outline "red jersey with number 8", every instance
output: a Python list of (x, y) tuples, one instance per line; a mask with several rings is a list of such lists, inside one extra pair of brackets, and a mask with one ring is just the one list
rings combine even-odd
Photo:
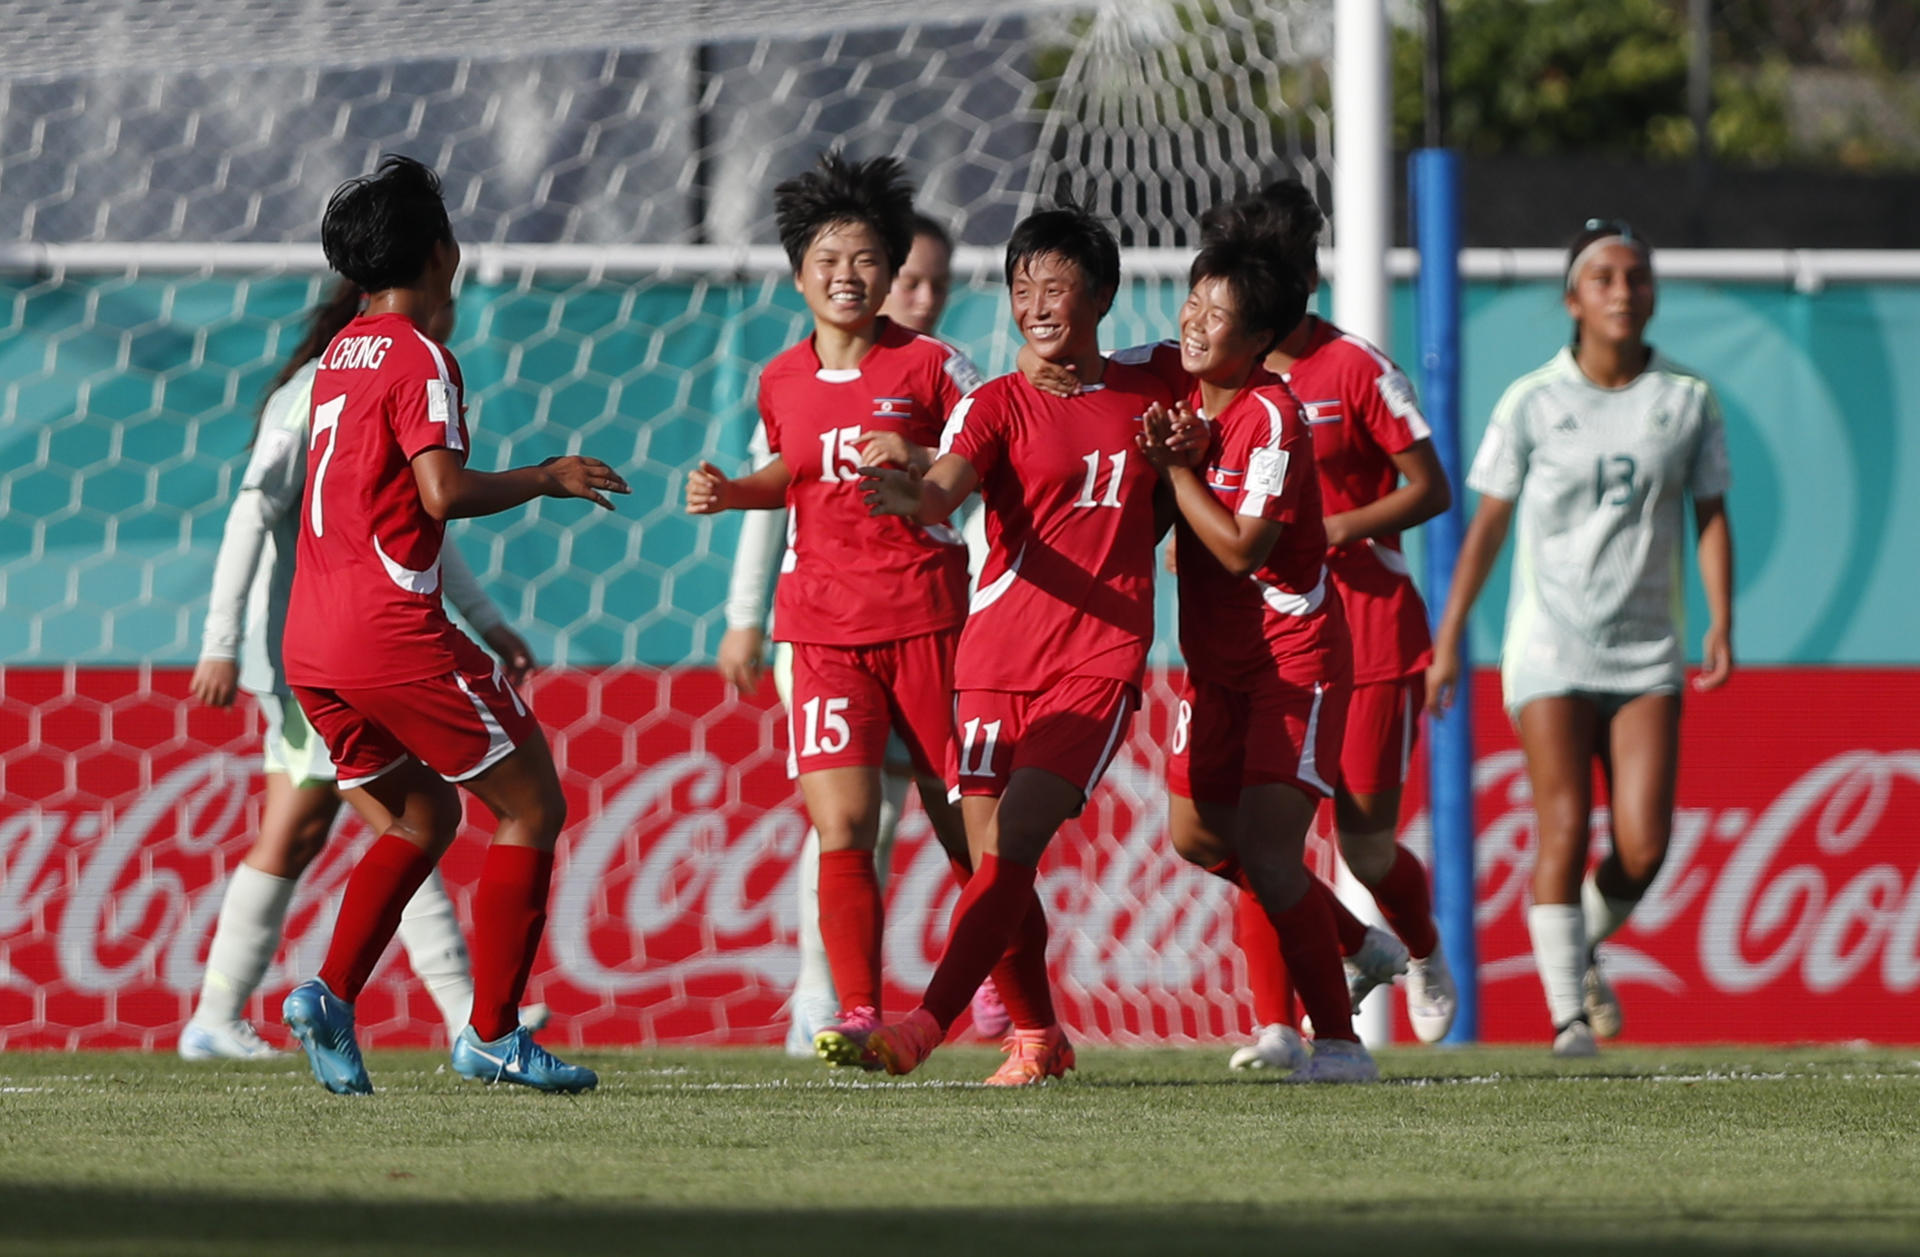
[(949, 413), (979, 381), (978, 372), (959, 350), (888, 320), (856, 369), (824, 369), (810, 337), (770, 361), (760, 377), (759, 406), (769, 446), (788, 467), (789, 544), (776, 593), (774, 635), (781, 641), (838, 646), (870, 645), (955, 628), (965, 617), (969, 559), (962, 536), (951, 526), (925, 527), (898, 517), (870, 516), (859, 486), (859, 435), (868, 431), (896, 432), (918, 446), (933, 446)]
[(412, 459), (429, 449), (446, 448), (465, 460), (468, 445), (460, 372), (454, 357), (401, 314), (356, 318), (323, 351), (315, 378), (302, 520), (283, 648), (285, 675), (292, 684), (318, 688), (359, 688), (399, 684), (454, 672), (459, 662), (454, 645), (462, 636), (441, 605), (440, 559), (445, 525), (427, 513), (411, 468)]
[(1099, 384), (1070, 399), (1042, 393), (1017, 373), (991, 380), (959, 405), (949, 420), (940, 451), (963, 457), (976, 470), (985, 507), (989, 552), (961, 640), (955, 667), (955, 688), (1031, 692), (1048, 689), (1066, 676), (1109, 678), (1139, 686), (1153, 632), (1154, 498), (1158, 476), (1135, 447), (1140, 415), (1154, 402), (1169, 406), (1173, 396), (1151, 373), (1109, 360)]

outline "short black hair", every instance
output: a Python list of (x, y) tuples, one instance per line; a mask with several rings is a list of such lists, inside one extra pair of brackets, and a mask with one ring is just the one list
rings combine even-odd
[(1288, 264), (1260, 237), (1219, 240), (1205, 245), (1189, 267), (1190, 288), (1209, 278), (1225, 280), (1244, 329), (1270, 336), (1262, 358), (1305, 318), (1309, 294), (1305, 275), (1296, 267)]
[(893, 272), (898, 272), (910, 252), (915, 230), (914, 189), (898, 159), (881, 157), (850, 163), (838, 149), (823, 153), (815, 169), (784, 181), (775, 187), (775, 218), (780, 239), (794, 271), (798, 272), (808, 248), (829, 227), (847, 223), (864, 223), (879, 236)]
[(324, 253), (331, 268), (369, 294), (414, 284), (425, 270), (436, 244), (453, 245), (454, 238), (437, 174), (421, 163), (400, 154), (384, 155), (374, 173), (345, 181), (331, 196), (322, 217), (321, 232)]
[(1072, 202), (1061, 202), (1053, 208), (1032, 213), (1017, 225), (1006, 247), (1005, 278), (1010, 286), (1017, 272), (1041, 256), (1056, 255), (1078, 266), (1095, 291), (1106, 293), (1109, 298), (1117, 291), (1120, 278), (1120, 253), (1114, 233), (1092, 212)]
[(924, 237), (931, 238), (939, 244), (951, 255), (954, 250), (954, 241), (947, 227), (938, 220), (924, 213), (917, 211), (912, 215), (912, 235), (914, 239)]
[(1288, 266), (1305, 275), (1318, 271), (1317, 247), (1326, 219), (1310, 190), (1298, 179), (1288, 178), (1270, 183), (1207, 211), (1200, 220), (1202, 246), (1224, 240), (1263, 239)]

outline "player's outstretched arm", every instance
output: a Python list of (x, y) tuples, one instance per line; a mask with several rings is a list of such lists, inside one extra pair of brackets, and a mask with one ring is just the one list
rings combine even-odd
[(1192, 464), (1193, 453), (1175, 446), (1175, 430), (1188, 430), (1197, 421), (1183, 405), (1171, 414), (1155, 402), (1142, 417), (1142, 431), (1135, 441), (1141, 453), (1157, 470), (1172, 493), (1175, 505), (1198, 539), (1229, 572), (1240, 577), (1256, 571), (1266, 559), (1284, 529), (1281, 523), (1254, 516), (1243, 516), (1228, 509), (1212, 491)]
[(1483, 495), (1461, 544), (1453, 574), (1448, 599), (1435, 634), (1432, 661), (1427, 672), (1427, 710), (1438, 716), (1451, 705), (1462, 676), (1461, 643), (1472, 607), (1482, 589), (1507, 536), (1514, 507), (1512, 500)]
[(540, 464), (497, 472), (482, 472), (466, 467), (457, 454), (445, 448), (432, 448), (413, 458), (412, 468), (425, 510), (438, 521), (498, 514), (539, 497), (584, 498), (610, 511), (614, 506), (604, 493), (630, 493), (629, 485), (603, 461), (585, 456), (563, 456), (549, 459)]
[(701, 515), (716, 514), (728, 510), (773, 510), (786, 506), (786, 493), (792, 477), (782, 457), (775, 455), (771, 461), (747, 476), (733, 479), (714, 465), (704, 460), (688, 474), (686, 486), (686, 508), (689, 514)]
[(861, 492), (871, 515), (892, 515), (914, 520), (924, 525), (943, 524), (966, 500), (978, 483), (978, 475), (971, 463), (957, 454), (950, 453), (938, 457), (923, 476), (909, 469), (871, 465), (858, 467)]

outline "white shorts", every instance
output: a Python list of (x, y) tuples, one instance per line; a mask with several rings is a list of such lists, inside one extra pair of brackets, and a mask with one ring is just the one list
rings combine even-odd
[(255, 694), (266, 725), (263, 741), (264, 772), (287, 775), (295, 787), (336, 781), (336, 772), (330, 751), (293, 696), (269, 694)]

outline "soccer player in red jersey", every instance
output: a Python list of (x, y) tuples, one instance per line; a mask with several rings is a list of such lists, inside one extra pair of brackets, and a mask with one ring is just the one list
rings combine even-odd
[(989, 971), (1014, 1021), (1008, 1059), (988, 1082), (1022, 1086), (1063, 1075), (1074, 1063), (1073, 1051), (1054, 1016), (1045, 967), (1046, 923), (1034, 885), (1038, 860), (1060, 825), (1080, 812), (1124, 737), (1136, 710), (1153, 621), (1156, 476), (1134, 445), (1143, 411), (1172, 397), (1150, 374), (1102, 358), (1097, 331), (1119, 285), (1119, 247), (1106, 227), (1085, 211), (1064, 207), (1033, 214), (1016, 228), (1005, 255), (1012, 313), (1028, 346), (1047, 361), (1071, 364), (1088, 387), (1073, 399), (1045, 395), (1016, 373), (986, 383), (956, 408), (942, 437), (940, 456), (923, 476), (877, 466), (862, 467), (863, 485), (873, 512), (934, 525), (947, 519), (978, 485), (983, 496), (990, 550), (955, 664), (958, 782), (973, 859), (948, 942), (919, 1008), (868, 1037), (865, 1050), (892, 1074), (909, 1073), (940, 1043)]
[[(1451, 492), (1409, 381), (1377, 348), (1308, 313), (1266, 358), (1266, 368), (1285, 377), (1306, 408), (1326, 521), (1328, 569), (1349, 621), (1354, 655), (1352, 692), (1333, 813), (1341, 853), (1356, 878), (1370, 890), (1396, 936), (1368, 927), (1344, 911), (1337, 914), (1356, 1010), (1369, 990), (1407, 970), (1409, 1019), (1418, 1038), (1429, 1043), (1444, 1037), (1454, 1018), (1455, 993), (1433, 920), (1427, 870), (1396, 837), (1404, 779), (1415, 742), (1431, 648), (1426, 612), (1401, 551), (1399, 535), (1447, 508)], [(1317, 289), (1317, 242), (1325, 221), (1309, 190), (1288, 179), (1209, 212), (1201, 222), (1203, 240), (1258, 237)], [(1298, 1025), (1284, 965), (1259, 906), (1242, 897), (1235, 926), (1251, 974), (1259, 1029), (1255, 1043), (1234, 1053), (1235, 1068), (1277, 1064), (1294, 1050), (1285, 1031)]]
[[(879, 314), (914, 237), (913, 189), (892, 157), (850, 163), (836, 152), (776, 189), (776, 216), (782, 241), (815, 324), (811, 335), (770, 362), (760, 377), (759, 404), (772, 461), (737, 481), (704, 462), (687, 479), (687, 509), (697, 515), (732, 509), (789, 509), (790, 543), (776, 597), (775, 632), (793, 647), (788, 760), (819, 838), (818, 914), (841, 1015), (814, 1035), (817, 1054), (834, 1065), (872, 1066), (861, 1045), (881, 1023), (883, 908), (875, 861), (888, 735), (897, 730), (913, 759), (929, 815), (946, 816), (953, 809), (940, 785), (951, 753), (953, 661), (967, 602), (967, 551), (960, 535), (944, 524), (870, 517), (860, 493), (858, 467), (878, 460), (924, 469), (943, 423), (978, 375), (954, 348)], [(957, 846), (963, 828), (948, 822), (935, 827)]]
[[(1317, 1031), (1315, 1050), (1293, 1077), (1312, 1082), (1372, 1081), (1378, 1072), (1354, 1032), (1329, 893), (1304, 866), (1305, 839), (1320, 801), (1333, 793), (1351, 675), (1350, 643), (1340, 601), (1328, 578), (1319, 481), (1301, 405), (1283, 381), (1261, 368), (1261, 359), (1306, 310), (1306, 282), (1255, 239), (1223, 239), (1205, 246), (1190, 268), (1191, 292), (1180, 313), (1179, 361), (1192, 383), (1175, 416), (1149, 410), (1141, 449), (1170, 485), (1182, 515), (1177, 535), (1181, 643), (1188, 670), (1169, 762), (1171, 837), (1182, 856), (1235, 883), (1258, 901), (1288, 960)], [(1176, 424), (1204, 442), (1197, 466), (1170, 444)]]
[(597, 459), (570, 456), (495, 474), (471, 470), (460, 370), (448, 351), (422, 332), (449, 301), (460, 255), (434, 173), (413, 159), (389, 155), (372, 175), (350, 180), (334, 192), (322, 219), (322, 239), (329, 265), (368, 294), (367, 307), (324, 350), (314, 380), (309, 465), (283, 651), (285, 678), (333, 756), (339, 788), (378, 837), (350, 875), (321, 974), (290, 992), (283, 1011), (319, 1082), (338, 1094), (372, 1091), (355, 1037), (353, 1004), (394, 933), (402, 910), (456, 834), (462, 813), (457, 783), (479, 797), (500, 820), (474, 897), (474, 999), (469, 1023), (453, 1044), (452, 1065), (462, 1076), (574, 1093), (597, 1085), (594, 1071), (554, 1059), (518, 1023), (517, 1008), (544, 926), (554, 849), (566, 812), (558, 777), (539, 725), (498, 665), (450, 622), (441, 600), (441, 553), (447, 519), (497, 513), (541, 496), (585, 498), (610, 509), (605, 492), (627, 492), (625, 481)]

